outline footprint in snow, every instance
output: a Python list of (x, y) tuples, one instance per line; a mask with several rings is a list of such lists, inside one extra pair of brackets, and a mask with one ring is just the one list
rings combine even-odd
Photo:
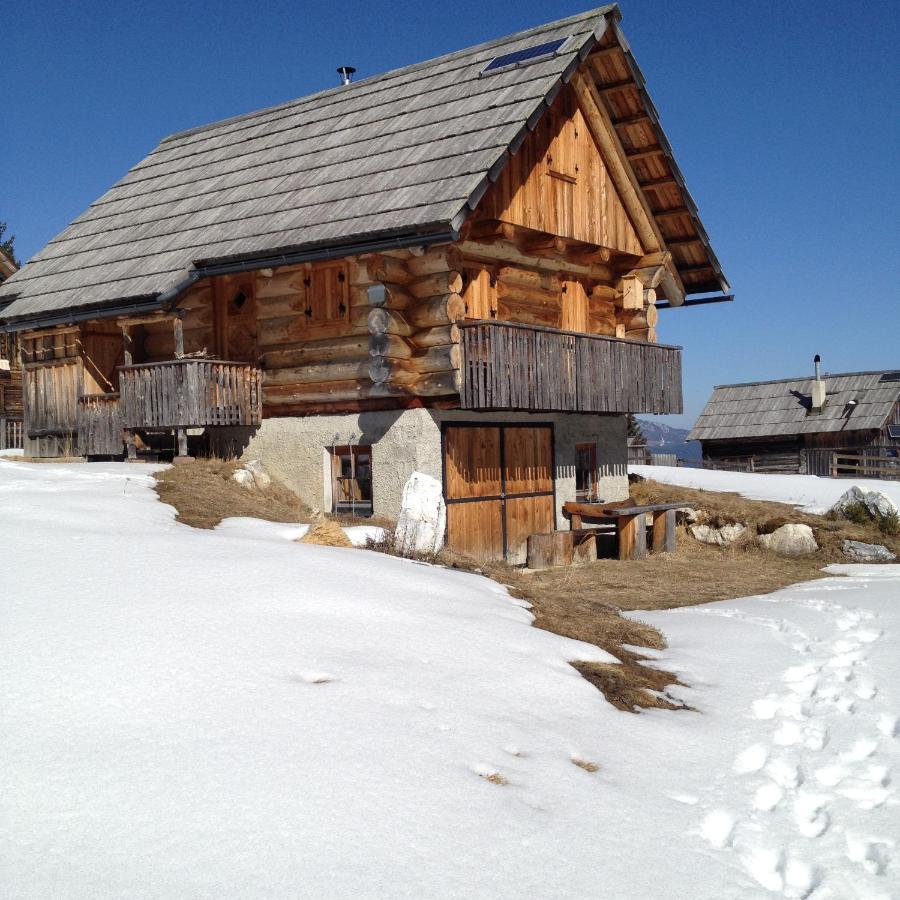
[(783, 789), (777, 784), (773, 782), (768, 782), (759, 787), (754, 796), (753, 804), (756, 809), (765, 812), (769, 812), (777, 808), (783, 797), (784, 793)]
[(900, 718), (894, 715), (887, 713), (882, 713), (879, 717), (877, 729), (884, 735), (893, 738), (900, 735)]
[(804, 778), (803, 773), (800, 766), (782, 759), (777, 759), (771, 761), (766, 768), (766, 772), (772, 779), (777, 784), (786, 790), (795, 790), (803, 784)]
[(794, 817), (799, 833), (808, 838), (817, 838), (826, 832), (830, 824), (830, 818), (827, 807), (829, 798), (823, 796), (805, 793), (801, 792), (794, 800)]
[(733, 771), (737, 774), (747, 774), (759, 771), (767, 762), (769, 753), (768, 748), (763, 744), (759, 743), (751, 746), (740, 752), (735, 759), (733, 765)]
[(748, 850), (741, 854), (741, 860), (748, 873), (763, 887), (770, 891), (779, 892), (784, 896), (791, 898), (805, 898), (820, 885), (822, 876), (818, 868), (793, 856), (789, 857), (783, 849), (776, 849), (757, 847)]
[(732, 845), (737, 819), (729, 810), (718, 808), (707, 813), (702, 822), (700, 828), (701, 835), (716, 849), (724, 849)]
[(877, 876), (883, 875), (891, 860), (891, 852), (896, 844), (892, 841), (854, 835), (846, 833), (847, 858), (851, 861), (857, 863), (868, 873)]

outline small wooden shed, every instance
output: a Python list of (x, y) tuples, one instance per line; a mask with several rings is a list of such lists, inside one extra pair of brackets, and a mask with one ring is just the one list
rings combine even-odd
[[(854, 469), (852, 456), (893, 459), (900, 450), (900, 370), (877, 370), (866, 372), (827, 374), (818, 378), (797, 378), (716, 386), (687, 439), (701, 441), (704, 460), (756, 471), (832, 475), (835, 467), (836, 451), (842, 452), (837, 469)], [(878, 475), (874, 470), (857, 474)]]

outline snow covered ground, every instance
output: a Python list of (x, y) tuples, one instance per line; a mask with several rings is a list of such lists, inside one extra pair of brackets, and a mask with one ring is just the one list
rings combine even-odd
[(664, 483), (714, 491), (735, 492), (749, 499), (774, 501), (793, 505), (812, 514), (821, 514), (828, 510), (840, 496), (854, 484), (866, 490), (880, 491), (890, 497), (900, 507), (900, 482), (869, 479), (835, 479), (804, 475), (777, 475), (707, 470), (683, 467), (629, 465), (629, 472)]
[[(618, 713), (566, 661), (605, 658), (603, 651), (532, 628), (527, 610), (486, 579), (357, 550), (295, 544), (297, 528), (233, 519), (211, 533), (182, 526), (151, 491), (147, 468), (120, 464), (36, 465), (0, 460), (0, 892), (4, 898), (295, 898), (755, 898), (759, 897), (872, 898), (898, 895), (900, 820), (894, 783), (900, 745), (900, 566), (842, 567), (840, 575), (766, 596), (636, 616), (664, 629), (672, 646), (654, 657), (691, 685), (680, 693), (697, 712)], [(572, 760), (598, 764), (593, 774)]]

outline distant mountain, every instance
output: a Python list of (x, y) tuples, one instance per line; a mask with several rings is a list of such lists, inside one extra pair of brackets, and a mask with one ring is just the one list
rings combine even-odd
[(659, 453), (673, 453), (682, 459), (701, 459), (701, 449), (698, 441), (685, 441), (690, 429), (676, 428), (662, 423), (645, 420), (638, 418), (638, 423), (651, 451)]

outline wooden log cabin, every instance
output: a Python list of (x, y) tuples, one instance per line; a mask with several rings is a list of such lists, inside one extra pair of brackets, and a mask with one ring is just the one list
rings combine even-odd
[(700, 441), (704, 459), (713, 465), (771, 473), (796, 473), (822, 476), (855, 474), (861, 477), (900, 477), (900, 371), (888, 370), (820, 375), (819, 358), (815, 359), (816, 374), (809, 377), (716, 386), (687, 439)]
[(168, 137), (0, 289), (8, 301), (2, 326), (20, 335), (25, 376), (27, 454), (50, 456), (73, 450), (88, 456), (135, 454), (135, 444), (185, 454), (199, 447), (258, 458), (314, 508), (397, 515), (403, 485), (414, 470), (442, 479), (448, 506), (448, 540), (453, 546), (484, 558), (523, 559), (527, 534), (568, 526), (561, 509), (565, 500), (627, 497), (625, 414), (681, 412), (680, 349), (658, 342), (659, 310), (684, 306), (686, 295), (720, 293), (728, 287), (619, 24), (618, 7), (609, 6), (275, 107)]

